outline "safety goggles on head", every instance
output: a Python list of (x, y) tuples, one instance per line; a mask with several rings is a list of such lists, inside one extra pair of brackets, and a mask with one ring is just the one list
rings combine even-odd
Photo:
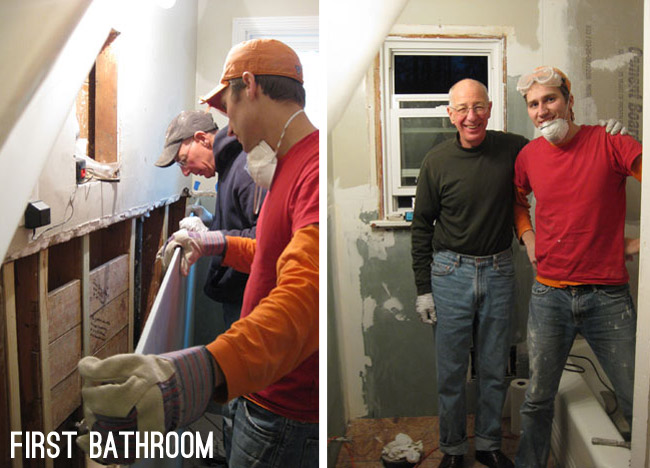
[(544, 86), (559, 87), (564, 83), (570, 91), (570, 83), (567, 77), (560, 70), (547, 66), (543, 66), (537, 68), (531, 73), (522, 76), (517, 83), (517, 89), (524, 97), (532, 85), (536, 82)]

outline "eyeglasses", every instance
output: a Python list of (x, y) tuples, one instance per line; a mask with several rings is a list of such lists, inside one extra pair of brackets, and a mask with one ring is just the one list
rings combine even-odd
[(473, 110), (476, 115), (482, 116), (486, 114), (488, 110), (488, 106), (485, 104), (478, 104), (470, 107), (468, 106), (460, 106), (458, 107), (448, 106), (453, 110), (461, 116), (465, 116), (469, 114), (470, 110)]
[(186, 167), (188, 157), (191, 150), (192, 146), (195, 141), (193, 139), (189, 146), (186, 153), (183, 155), (178, 154), (177, 158), (175, 160), (176, 164), (177, 164), (182, 168)]

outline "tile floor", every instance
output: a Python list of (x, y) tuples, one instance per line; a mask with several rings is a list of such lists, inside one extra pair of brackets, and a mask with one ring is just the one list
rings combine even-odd
[[(437, 468), (443, 455), (438, 449), (438, 424), (437, 417), (411, 417), (407, 418), (358, 419), (351, 422), (344, 436), (352, 441), (348, 445), (354, 458), (354, 466), (351, 462), (351, 455), (345, 447), (341, 448), (335, 468), (382, 468), (381, 457), (382, 448), (388, 443), (392, 441), (398, 433), (405, 433), (415, 441), (422, 440), (424, 448), (425, 458), (418, 467), (425, 468)], [(518, 437), (510, 434), (509, 429), (509, 418), (504, 418), (502, 423), (504, 438), (502, 444), (502, 450), (509, 458), (513, 459), (516, 452)], [(474, 453), (473, 438), (469, 438), (470, 448), (465, 458), (464, 468), (481, 468), (485, 466), (474, 460)], [(469, 435), (474, 433), (474, 422), (473, 415), (469, 415), (467, 428)], [(557, 468), (551, 460), (547, 468)]]

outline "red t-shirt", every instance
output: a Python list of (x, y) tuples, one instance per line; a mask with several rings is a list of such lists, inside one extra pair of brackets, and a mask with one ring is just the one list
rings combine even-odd
[(536, 199), (535, 214), (535, 251), (539, 277), (590, 284), (625, 284), (629, 278), (624, 260), (625, 184), (634, 161), (642, 152), (641, 144), (629, 136), (609, 135), (601, 126), (583, 126), (568, 144), (558, 147), (550, 144), (542, 137), (535, 139), (525, 146), (519, 154), (515, 164), (515, 185), (527, 192), (533, 191)]

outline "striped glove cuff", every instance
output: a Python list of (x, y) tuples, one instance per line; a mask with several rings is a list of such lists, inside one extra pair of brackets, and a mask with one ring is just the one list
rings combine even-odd
[(159, 355), (161, 358), (169, 360), (175, 365), (178, 390), (178, 398), (179, 406), (178, 421), (172, 429), (179, 427), (186, 427), (203, 415), (214, 392), (214, 359), (203, 345)]
[(188, 232), (189, 237), (195, 241), (201, 246), (202, 256), (221, 256), (225, 255), (226, 245), (227, 247), (226, 239), (221, 231), (193, 232)]

